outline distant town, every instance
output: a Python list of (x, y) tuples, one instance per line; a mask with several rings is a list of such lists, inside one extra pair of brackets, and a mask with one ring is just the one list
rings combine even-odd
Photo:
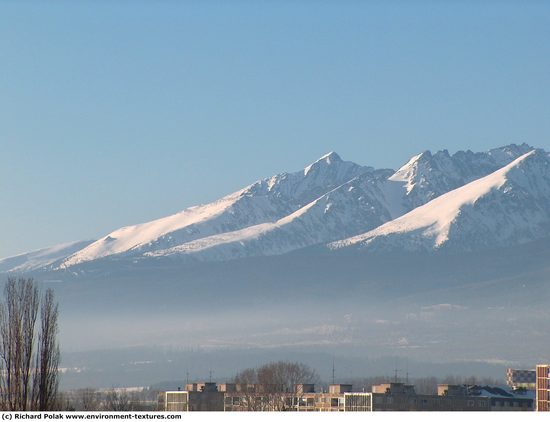
[(316, 377), (315, 372), (305, 365), (291, 362), (272, 362), (259, 368), (244, 370), (235, 377), (234, 382), (219, 383), (211, 380), (202, 382), (189, 382), (176, 389), (159, 391), (161, 389), (123, 388), (102, 390), (82, 389), (63, 393), (66, 410), (89, 411), (99, 410), (122, 411), (161, 411), (176, 412), (199, 411), (319, 411), (344, 412), (405, 411), (550, 411), (550, 364), (540, 364), (534, 369), (522, 369), (508, 368), (505, 373), (506, 385), (488, 385), (483, 380), (455, 378), (456, 383), (437, 383), (437, 393), (425, 393), (426, 388), (397, 378), (365, 387), (357, 387), (349, 383), (316, 384), (310, 381)]
[(370, 392), (356, 391), (351, 384), (330, 384), (326, 391), (316, 389), (314, 384), (297, 383), (291, 392), (277, 385), (227, 383), (221, 384), (210, 382), (188, 384), (181, 391), (165, 391), (158, 394), (158, 410), (165, 411), (355, 411), (541, 411), (549, 411), (550, 396), (550, 365), (537, 365), (535, 370), (525, 370), (509, 368), (506, 373), (507, 387), (497, 386), (438, 384), (436, 394), (417, 394), (414, 386), (403, 382), (392, 382), (373, 385)]

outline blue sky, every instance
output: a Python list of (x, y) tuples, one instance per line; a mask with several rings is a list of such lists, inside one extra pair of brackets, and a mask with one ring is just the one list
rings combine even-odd
[(426, 149), (481, 150), (513, 142), (524, 142), (550, 150), (550, 3), (541, 1), (195, 1), (7, 1), (0, 3), (0, 229), (0, 257), (67, 241), (98, 237), (118, 227), (164, 216), (195, 204), (210, 201), (277, 172), (298, 170), (332, 149), (345, 159), (378, 167), (398, 167), (412, 155)]

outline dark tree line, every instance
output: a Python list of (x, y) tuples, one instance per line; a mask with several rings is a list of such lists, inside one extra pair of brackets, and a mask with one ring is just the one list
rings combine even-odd
[(48, 288), (42, 297), (35, 283), (30, 279), (9, 278), (5, 284), (3, 300), (0, 304), (0, 409), (12, 411), (55, 410), (57, 404), (58, 382), (58, 369), (60, 354), (57, 337), (58, 329), (58, 306), (54, 299), (53, 291)]
[(144, 389), (140, 391), (126, 391), (122, 389), (113, 388), (108, 390), (98, 390), (90, 388), (85, 388), (64, 392), (62, 401), (62, 410), (69, 411), (152, 411), (156, 410), (157, 402), (157, 391), (149, 389)]

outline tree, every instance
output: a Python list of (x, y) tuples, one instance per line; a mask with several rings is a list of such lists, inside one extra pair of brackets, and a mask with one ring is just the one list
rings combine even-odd
[(298, 401), (303, 393), (295, 390), (297, 384), (306, 384), (315, 383), (318, 379), (316, 372), (311, 368), (303, 363), (282, 361), (268, 363), (258, 368), (249, 368), (242, 371), (235, 376), (235, 383), (242, 384), (255, 384), (251, 392), (245, 398), (245, 406), (250, 410), (267, 410), (276, 411), (289, 410), (293, 405), (293, 401), (288, 399), (298, 398)]
[(60, 352), (57, 340), (58, 324), (58, 306), (54, 299), (54, 295), (52, 290), (48, 289), (45, 294), (42, 302), (41, 311), (41, 330), (39, 336), (38, 347), (38, 351), (36, 355), (36, 365), (34, 389), (35, 397), (35, 409), (44, 410), (53, 410), (58, 389), (58, 369), (60, 357)]
[(130, 411), (139, 410), (141, 406), (141, 401), (137, 394), (130, 394), (123, 390), (112, 389), (106, 393), (104, 406), (107, 411)]
[(449, 375), (442, 379), (442, 384), (446, 384), (463, 385), (461, 384), (470, 385), (500, 385), (504, 382), (502, 380), (498, 380), (491, 377), (478, 378), (475, 376), (464, 377), (458, 376)]
[(3, 393), (1, 397), (2, 407), (6, 410), (30, 410), (31, 399), (30, 388), (32, 355), (34, 342), (34, 328), (38, 313), (39, 298), (37, 290), (31, 280), (21, 279), (17, 283), (14, 278), (10, 278), (5, 286), (4, 293), (4, 301), (0, 308), (0, 355), (2, 362), (2, 371), (1, 384)]
[(262, 400), (261, 392), (258, 383), (257, 368), (247, 368), (238, 373), (234, 378), (234, 382), (240, 386), (242, 395), (240, 405), (245, 411), (256, 411), (269, 410), (264, 408), (265, 404), (265, 400)]
[(84, 411), (95, 411), (100, 410), (99, 407), (100, 403), (98, 397), (98, 392), (93, 389), (89, 388), (85, 388), (78, 391), (78, 395), (77, 410)]
[[(31, 279), (8, 278), (4, 291), (3, 301), (0, 305), (0, 407), (4, 410), (16, 411), (37, 410), (52, 410), (56, 402), (58, 379), (59, 349), (57, 342), (57, 329), (58, 309), (51, 290), (47, 289), (40, 308), (40, 296), (37, 287)], [(35, 327), (40, 310), (40, 327), (38, 335), (38, 346), (36, 346)]]

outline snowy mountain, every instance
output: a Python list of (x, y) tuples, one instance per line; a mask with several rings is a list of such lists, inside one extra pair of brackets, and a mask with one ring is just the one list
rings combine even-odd
[(361, 174), (373, 171), (373, 169), (344, 161), (335, 153), (331, 152), (308, 166), (302, 171), (288, 174), (284, 173), (262, 180), (212, 203), (188, 208), (179, 213), (147, 223), (121, 228), (109, 234), (69, 257), (61, 265), (61, 269), (85, 262), (114, 255), (139, 256), (143, 254), (161, 249), (165, 249), (210, 236), (242, 229), (251, 226), (275, 221), (288, 215), (330, 190)]
[(0, 272), (6, 272), (10, 271), (17, 272), (24, 272), (31, 271), (43, 268), (47, 268), (51, 266), (56, 262), (84, 248), (93, 242), (93, 240), (87, 241), (71, 242), (22, 254), (6, 258), (0, 260)]
[(550, 236), (550, 155), (542, 150), (533, 150), (523, 155), (504, 167), (488, 175), (449, 192), (402, 216), (366, 233), (329, 244), (330, 248), (337, 249), (353, 247), (371, 251), (407, 250), (411, 251), (445, 249), (468, 251), (519, 244)]
[[(95, 241), (68, 244), (0, 260), (0, 272), (22, 272), (35, 270), (66, 269), (101, 261), (134, 263), (166, 257), (197, 261), (227, 261), (239, 258), (278, 255), (317, 245), (330, 244), (330, 249), (353, 247), (384, 250), (398, 248), (432, 250), (457, 244), (459, 236), (463, 237), (459, 249), (467, 250), (533, 240), (546, 235), (543, 229), (548, 211), (543, 202), (549, 197), (545, 176), (547, 155), (543, 150), (530, 154), (533, 149), (528, 144), (503, 146), (486, 152), (459, 151), (451, 155), (446, 150), (433, 153), (426, 151), (413, 157), (397, 171), (362, 166), (342, 159), (333, 151), (298, 172), (280, 174), (259, 181), (209, 204), (190, 207), (176, 214), (146, 223), (120, 228)], [(529, 175), (530, 186), (522, 186), (518, 169)], [(529, 206), (519, 205), (520, 198), (528, 200)], [(481, 218), (498, 214), (500, 219)], [(524, 224), (524, 219), (533, 224)]]
[(396, 172), (381, 170), (369, 172), (355, 178), (322, 196), (293, 213), (277, 221), (248, 227), (241, 230), (210, 236), (170, 248), (147, 253), (149, 257), (172, 256), (191, 256), (200, 260), (227, 260), (255, 256), (277, 255), (310, 246), (330, 242), (375, 228), (441, 195), (478, 177), (486, 175), (508, 163), (532, 148), (524, 144), (519, 146), (513, 145), (495, 149), (485, 153), (459, 152), (451, 156), (446, 150), (433, 154), (426, 152), (414, 157)]
[(493, 149), (487, 152), (475, 153), (471, 151), (460, 151), (452, 155), (446, 150), (440, 151), (432, 155), (428, 150), (411, 158), (409, 162), (399, 169), (389, 180), (404, 183), (407, 192), (406, 196), (407, 208), (410, 210), (427, 202), (443, 194), (489, 174), (510, 163), (510, 162), (533, 149), (528, 144), (512, 145)]
[(379, 188), (391, 172), (382, 170), (363, 174), (321, 196), (298, 210), (276, 221), (247, 227), (239, 230), (206, 237), (171, 248), (147, 253), (146, 256), (154, 257), (176, 255), (190, 255), (201, 260), (226, 260), (245, 257), (275, 255), (341, 238), (343, 234), (357, 233), (380, 225), (392, 218), (384, 199), (384, 192)]

